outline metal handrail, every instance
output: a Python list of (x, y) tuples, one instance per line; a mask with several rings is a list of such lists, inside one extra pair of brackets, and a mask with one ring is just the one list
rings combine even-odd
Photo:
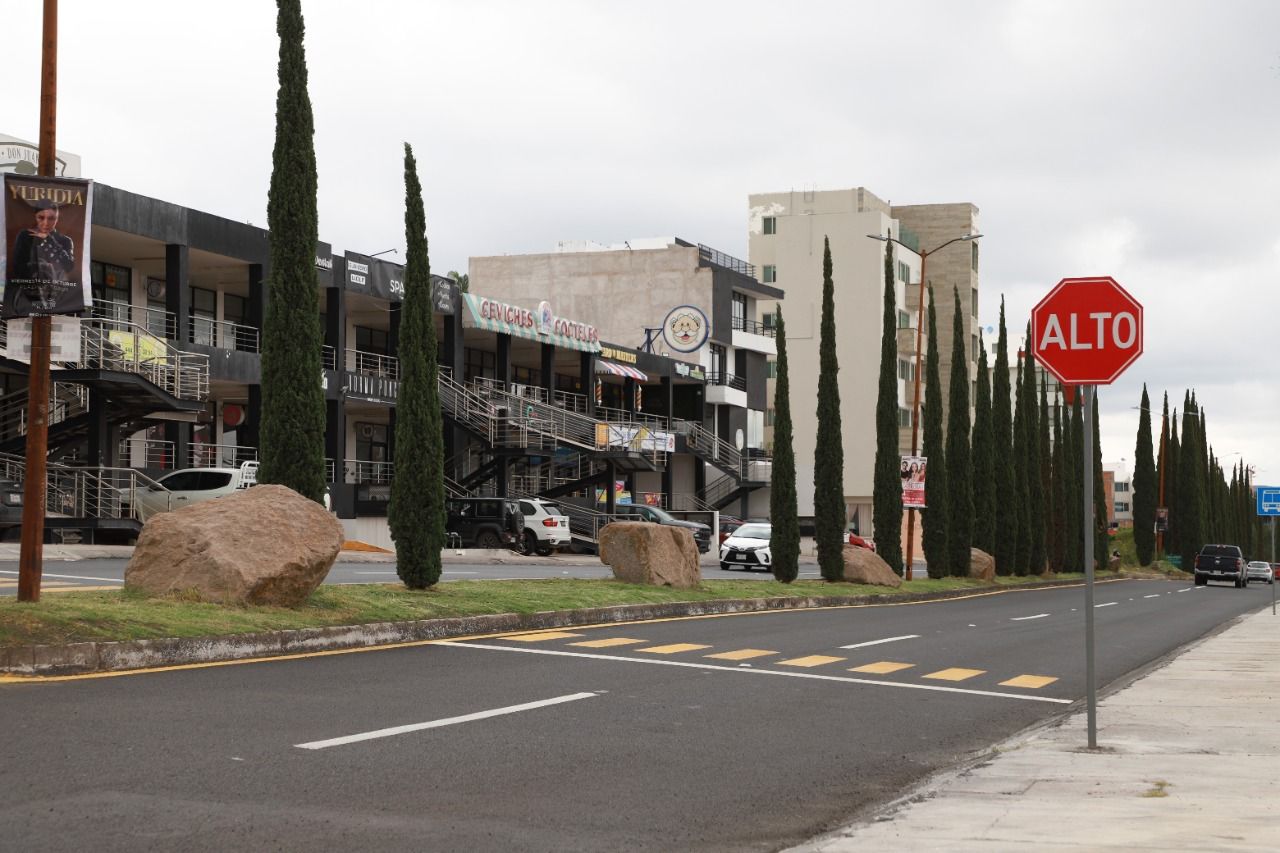
[[(150, 501), (155, 502), (157, 495), (167, 494), (167, 490), (155, 480), (132, 468), (75, 466), (49, 462), (47, 468), (46, 513), (57, 516), (79, 518), (106, 518), (142, 520), (137, 496), (140, 489), (149, 489)], [(10, 479), (21, 482), (25, 479), (25, 460), (12, 454), (0, 454), (0, 467)]]
[(336, 371), (337, 358), (336, 360), (336, 351), (334, 347), (329, 345), (322, 345), (322, 368)]
[(174, 467), (175, 459), (175, 444), (171, 441), (137, 437), (121, 440), (119, 447), (119, 454), (122, 461), (129, 463), (129, 467), (135, 467), (133, 463), (136, 454), (142, 457), (141, 467), (161, 469), (170, 469)]
[[(52, 426), (88, 411), (88, 388), (79, 384), (54, 381), (51, 385), (47, 425)], [(9, 438), (26, 434), (28, 419), (28, 393), (25, 387), (0, 398), (0, 437)]]
[(77, 366), (138, 374), (178, 399), (202, 401), (208, 399), (209, 363), (207, 355), (182, 351), (136, 324), (117, 319), (94, 318), (81, 321), (81, 360)]
[(776, 327), (771, 325), (767, 325), (763, 322), (734, 316), (732, 319), (732, 329), (738, 331), (765, 336), (772, 338), (776, 336)]
[(189, 467), (239, 467), (243, 462), (259, 461), (258, 448), (254, 447), (228, 444), (191, 444), (189, 448)]
[(394, 472), (394, 463), (352, 459), (343, 459), (343, 482), (350, 484), (364, 484), (385, 485), (390, 483)]
[(699, 259), (719, 267), (740, 273), (754, 279), (756, 277), (755, 266), (747, 262), (729, 255), (706, 245), (698, 244)]
[(344, 367), (345, 371), (366, 375), (398, 379), (398, 359), (394, 356), (348, 348), (345, 352)]
[(725, 372), (708, 372), (706, 381), (708, 385), (717, 385), (731, 388), (742, 391), (746, 391), (746, 381), (744, 377)]
[(201, 316), (191, 316), (188, 323), (188, 332), (193, 343), (225, 349), (254, 353), (260, 352), (259, 330), (253, 327), (225, 320), (221, 321)]
[(111, 300), (97, 300), (89, 309), (89, 317), (114, 322), (136, 323), (158, 338), (176, 339), (177, 322), (173, 313), (165, 310)]

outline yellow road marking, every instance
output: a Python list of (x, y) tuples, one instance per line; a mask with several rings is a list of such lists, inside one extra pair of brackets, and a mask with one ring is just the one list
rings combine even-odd
[(607, 638), (605, 639), (593, 640), (570, 643), (571, 646), (576, 646), (594, 648), (603, 648), (634, 644), (646, 642), (645, 640), (622, 638)]
[(922, 676), (925, 678), (948, 681), (963, 681), (984, 674), (985, 670), (980, 670), (961, 668), (949, 668)]
[(122, 588), (118, 586), (70, 586), (54, 588), (43, 587), (42, 592), (75, 592), (98, 591), (118, 591)]
[(778, 662), (778, 665), (794, 666), (799, 667), (814, 667), (845, 660), (846, 658), (820, 655), (811, 655), (798, 658), (786, 660)]
[(708, 648), (711, 646), (703, 644), (678, 643), (676, 644), (662, 645), (639, 649), (636, 651), (656, 654), (671, 654)]
[(777, 654), (777, 652), (764, 650), (752, 649), (740, 649), (733, 651), (706, 655), (705, 657), (709, 658), (736, 661)]
[(1017, 677), (1000, 683), (1003, 686), (1030, 688), (1040, 688), (1059, 680), (1055, 677), (1030, 675), (1021, 675)]
[(882, 661), (852, 668), (848, 671), (857, 672), (879, 674), (887, 674), (895, 672), (915, 666), (914, 664), (886, 661)]
[(503, 639), (521, 642), (539, 642), (549, 640), (572, 638), (582, 636), (578, 633), (559, 631), (545, 631), (539, 632), (500, 636)]

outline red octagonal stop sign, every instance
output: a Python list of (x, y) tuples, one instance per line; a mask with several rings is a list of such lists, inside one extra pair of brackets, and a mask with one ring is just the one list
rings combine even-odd
[(1032, 350), (1035, 357), (1046, 369), (1066, 385), (1098, 385), (1112, 383), (1143, 351), (1143, 307), (1111, 277), (1063, 279), (1032, 311)]

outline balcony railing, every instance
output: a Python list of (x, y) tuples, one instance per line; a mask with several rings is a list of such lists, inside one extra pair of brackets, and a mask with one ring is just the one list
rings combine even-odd
[(94, 301), (88, 312), (90, 317), (107, 321), (109, 325), (115, 323), (124, 324), (117, 327), (124, 328), (129, 324), (135, 324), (157, 338), (173, 340), (177, 337), (175, 315), (167, 311), (146, 306), (137, 306), (122, 302), (107, 300)]
[(746, 381), (744, 377), (725, 372), (711, 372), (707, 374), (707, 384), (727, 387), (742, 391), (746, 391)]
[(353, 459), (343, 459), (343, 482), (350, 484), (364, 484), (385, 485), (391, 482), (394, 467), (393, 463)]
[(347, 349), (345, 353), (344, 370), (364, 375), (384, 377), (394, 380), (398, 379), (398, 359), (392, 356), (353, 349)]
[(255, 353), (259, 351), (259, 332), (256, 328), (229, 321), (220, 321), (205, 317), (194, 316), (189, 319), (189, 335), (193, 343), (224, 349)]
[(194, 467), (239, 467), (243, 462), (258, 461), (258, 449), (253, 447), (227, 444), (192, 444), (189, 448), (189, 466)]
[(120, 465), (127, 467), (140, 467), (167, 470), (174, 467), (174, 443), (170, 441), (138, 437), (125, 439), (120, 442), (119, 449)]
[(336, 370), (337, 361), (335, 348), (329, 345), (322, 345), (322, 367), (331, 370)]
[(699, 244), (698, 248), (700, 260), (719, 267), (743, 274), (753, 279), (756, 277), (755, 266), (747, 262), (724, 253), (703, 244)]
[(762, 322), (740, 317), (732, 317), (732, 326), (733, 330), (770, 337), (771, 338), (775, 337), (776, 331), (776, 327), (771, 324), (766, 324)]

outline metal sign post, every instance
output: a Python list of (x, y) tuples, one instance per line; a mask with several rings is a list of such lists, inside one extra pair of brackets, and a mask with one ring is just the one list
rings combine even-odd
[(1086, 384), (1083, 388), (1083, 463), (1082, 467), (1084, 535), (1084, 553), (1086, 581), (1085, 609), (1086, 613), (1086, 662), (1088, 746), (1091, 750), (1097, 747), (1097, 708), (1095, 662), (1094, 599), (1095, 570), (1094, 565), (1094, 490), (1092, 413), (1095, 387)]

